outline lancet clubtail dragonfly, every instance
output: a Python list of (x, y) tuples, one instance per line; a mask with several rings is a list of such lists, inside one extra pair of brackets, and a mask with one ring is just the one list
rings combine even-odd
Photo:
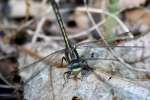
[[(81, 56), (78, 52), (77, 49), (82, 49), (79, 47), (82, 47), (82, 44), (78, 45), (77, 46), (72, 44), (68, 37), (67, 33), (65, 29), (63, 21), (60, 13), (59, 10), (57, 3), (56, 4), (55, 0), (50, 0), (52, 7), (57, 19), (61, 32), (62, 33), (65, 44), (65, 49), (59, 50), (46, 56), (41, 59), (40, 59), (37, 61), (24, 67), (24, 68), (22, 69), (27, 68), (42, 61), (46, 59), (48, 59), (50, 62), (54, 62), (55, 59), (52, 58), (56, 58), (54, 57), (61, 54), (65, 54), (64, 55), (61, 59), (61, 61), (59, 61), (60, 65), (60, 67), (63, 67), (63, 61), (66, 61), (67, 65), (67, 67), (68, 71), (64, 73), (64, 78), (67, 79), (73, 78), (74, 79), (78, 79), (79, 72), (80, 73), (82, 77), (83, 76), (87, 73), (85, 72), (89, 72), (89, 71), (93, 72), (94, 69), (88, 65), (88, 60), (117, 60), (114, 58), (115, 59), (110, 58), (110, 59), (101, 58), (97, 58), (93, 56), (94, 54), (95, 53), (90, 54), (90, 57), (86, 58)], [(114, 47), (121, 48), (143, 48), (143, 46), (111, 46), (113, 45), (108, 46), (102, 45), (101, 48), (116, 48)], [(91, 48), (94, 46), (87, 46), (89, 45), (85, 46), (85, 48)], [(90, 42), (88, 43), (83, 43), (83, 45), (86, 44), (90, 44)], [(52, 63), (52, 67), (54, 66), (53, 63)], [(98, 40), (96, 43), (98, 42), (100, 43)]]

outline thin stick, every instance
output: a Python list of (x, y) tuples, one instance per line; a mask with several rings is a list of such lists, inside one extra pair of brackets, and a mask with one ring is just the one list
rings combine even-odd
[(27, 21), (30, 15), (30, 0), (25, 0), (26, 10), (26, 16), (25, 20)]
[(45, 17), (43, 17), (38, 24), (38, 25), (34, 34), (32, 40), (31, 44), (33, 45), (36, 41), (36, 40), (40, 33), (42, 29), (42, 27), (44, 23), (47, 18)]
[(0, 72), (0, 77), (4, 82), (10, 86), (12, 86), (12, 84), (7, 81)]
[[(124, 30), (126, 31), (124, 32), (129, 32), (130, 33), (130, 32), (126, 25), (116, 16), (106, 11), (104, 11), (101, 9), (92, 8), (88, 8), (88, 11), (94, 13), (101, 13), (109, 16), (116, 20), (120, 25), (123, 29)], [(87, 11), (87, 8), (83, 7), (79, 7), (75, 10), (78, 11), (84, 12)], [(130, 38), (133, 38), (133, 35), (132, 34), (129, 34)]]
[(0, 83), (0, 88), (11, 88), (16, 89), (17, 87), (17, 86), (5, 85), (1, 85)]
[(53, 76), (51, 75), (53, 75), (52, 71), (53, 69), (51, 65), (49, 68), (49, 76), (50, 76), (48, 80), (50, 84), (51, 88), (48, 89), (51, 89), (52, 95), (52, 100), (55, 100), (54, 88), (53, 83)]

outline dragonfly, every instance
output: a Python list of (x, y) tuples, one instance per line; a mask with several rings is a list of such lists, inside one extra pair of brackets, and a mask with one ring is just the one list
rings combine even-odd
[(62, 18), (60, 13), (59, 10), (57, 3), (56, 4), (55, 0), (51, 0), (50, 2), (51, 2), (52, 7), (57, 19), (59, 26), (61, 30), (61, 32), (63, 36), (65, 44), (65, 48), (64, 52), (65, 56), (62, 57), (62, 61), (61, 66), (63, 63), (63, 61), (67, 61), (66, 62), (68, 66), (68, 71), (64, 73), (64, 77), (65, 75), (68, 80), (72, 74), (74, 78), (75, 79), (76, 79), (78, 74), (79, 74), (80, 71), (83, 76), (84, 73), (82, 72), (86, 71), (90, 70), (88, 69), (92, 70), (88, 65), (86, 61), (86, 60), (80, 58), (78, 53), (76, 49), (72, 44), (68, 38), (67, 32), (66, 32)]
[[(81, 54), (78, 53), (78, 49), (83, 49), (82, 47), (86, 48), (84, 49), (89, 49), (94, 48), (93, 44), (101, 44), (101, 47), (99, 48), (145, 48), (142, 46), (119, 46), (111, 45), (107, 46), (99, 41), (87, 42), (75, 45), (69, 40), (68, 35), (65, 29), (65, 26), (60, 13), (59, 10), (59, 8), (55, 0), (50, 0), (52, 7), (56, 17), (58, 23), (64, 40), (65, 46), (65, 48), (61, 50), (56, 51), (34, 62), (28, 65), (23, 67), (21, 70), (23, 70), (29, 67), (39, 63), (40, 62), (44, 61), (49, 63), (50, 61), (50, 65), (53, 67), (57, 67), (55, 66), (59, 65), (59, 68), (63, 68), (64, 66), (65, 61), (66, 63), (67, 71), (63, 74), (65, 80), (72, 79), (76, 80), (81, 78), (77, 76), (79, 76), (80, 73), (82, 78), (89, 72), (93, 72), (94, 70), (95, 69), (90, 66), (89, 67), (88, 61), (91, 60), (111, 60), (118, 61), (117, 59), (113, 58), (102, 58), (93, 56), (96, 54), (94, 52), (88, 55), (90, 55), (89, 57), (85, 57)], [(56, 56), (57, 57), (61, 58), (58, 60), (56, 60)], [(39, 72), (33, 76), (36, 77), (34, 76), (38, 75)], [(30, 81), (33, 77), (29, 79)]]

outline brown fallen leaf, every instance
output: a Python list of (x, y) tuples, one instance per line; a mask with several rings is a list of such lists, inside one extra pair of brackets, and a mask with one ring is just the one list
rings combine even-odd
[(131, 8), (139, 7), (140, 5), (145, 3), (147, 1), (145, 0), (131, 0), (133, 1), (129, 0), (119, 0), (119, 6), (121, 10), (123, 10)]

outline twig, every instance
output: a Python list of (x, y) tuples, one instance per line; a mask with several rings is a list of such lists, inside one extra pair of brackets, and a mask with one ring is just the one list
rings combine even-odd
[(36, 41), (36, 40), (40, 33), (42, 29), (42, 27), (44, 23), (47, 18), (48, 17), (43, 17), (38, 24), (35, 32), (33, 36), (31, 44), (33, 45)]
[(4, 82), (10, 86), (12, 86), (12, 84), (7, 81), (0, 72), (0, 77)]
[(52, 71), (53, 69), (51, 65), (49, 68), (49, 76), (50, 76), (48, 80), (50, 83), (51, 88), (48, 88), (52, 90), (49, 92), (52, 92), (52, 100), (55, 100), (54, 88), (53, 83), (52, 77), (53, 78), (52, 74), (53, 76)]
[[(0, 98), (3, 98), (3, 100), (13, 100), (13, 99), (15, 100), (14, 98), (17, 98), (17, 96), (11, 94), (0, 94)], [(12, 99), (13, 98), (13, 99)], [(17, 100), (17, 99), (16, 100)]]
[[(129, 37), (132, 38), (133, 38), (133, 36), (130, 32), (130, 31), (124, 23), (116, 16), (106, 11), (104, 11), (101, 9), (92, 8), (88, 8), (88, 12), (99, 13), (101, 13), (109, 16), (116, 20), (120, 25), (123, 29), (124, 30), (126, 30), (124, 31), (129, 33)], [(87, 8), (83, 7), (79, 7), (75, 10), (77, 11), (81, 11), (83, 12), (87, 11)]]
[(27, 21), (30, 15), (30, 0), (25, 0), (26, 10), (26, 16), (25, 20)]
[[(87, 9), (86, 12), (87, 13), (90, 20), (95, 27), (96, 25), (96, 24), (91, 14), (88, 9), (87, 0), (84, 0), (84, 4)], [(98, 27), (96, 27), (96, 30), (100, 35), (101, 33)]]
[[(11, 86), (11, 85), (2, 85), (0, 84), (0, 88), (13, 88), (13, 89), (16, 89), (17, 88), (17, 86), (14, 86), (13, 85)], [(18, 86), (19, 87), (19, 86)]]

